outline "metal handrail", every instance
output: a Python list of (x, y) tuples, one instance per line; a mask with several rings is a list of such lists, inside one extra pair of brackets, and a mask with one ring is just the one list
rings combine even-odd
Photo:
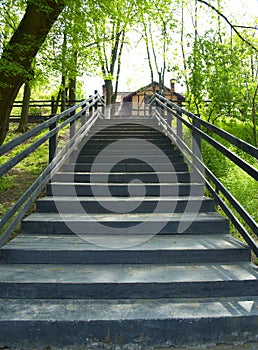
[[(51, 118), (50, 120), (36, 127), (0, 148), (0, 155), (6, 154), (25, 141), (42, 131), (50, 129), (46, 134), (15, 156), (0, 166), (0, 176), (4, 175), (13, 167), (31, 154), (41, 145), (48, 140), (50, 149), (53, 145), (52, 138), (57, 136), (60, 130), (61, 130), (70, 123), (70, 140), (57, 154), (57, 143), (54, 143), (55, 149), (50, 150), (50, 153), (54, 155), (49, 164), (34, 182), (17, 201), (3, 216), (0, 221), (0, 230), (11, 220), (8, 226), (0, 237), (0, 248), (5, 244), (10, 237), (13, 231), (31, 205), (52, 177), (74, 150), (81, 141), (83, 137), (87, 134), (98, 118), (102, 118), (102, 114), (98, 109), (99, 105), (104, 106), (104, 100), (97, 94), (88, 99)], [(77, 120), (81, 120), (81, 126), (76, 132), (74, 124)], [(89, 110), (89, 114), (86, 121), (86, 114)], [(75, 112), (80, 108), (79, 112)], [(60, 120), (60, 124), (56, 123)]]
[[(172, 109), (172, 113), (177, 117), (178, 117), (178, 113), (177, 115), (173, 110), (174, 109), (178, 112), (183, 114), (190, 118), (191, 119), (198, 122), (202, 126), (215, 133), (238, 148), (242, 150), (252, 156), (258, 159), (258, 148), (242, 140), (212, 124), (202, 119), (201, 119), (194, 114), (185, 110), (178, 105), (168, 100), (162, 96), (156, 93), (153, 97), (153, 99), (149, 102), (153, 104), (153, 100), (158, 103), (162, 105), (164, 107), (166, 107), (166, 105), (170, 106)], [(165, 104), (161, 102), (161, 101), (165, 102)]]
[[(257, 159), (257, 148), (253, 147), (242, 140), (238, 140), (232, 135), (210, 124), (163, 97), (162, 95), (155, 94), (149, 102), (151, 106), (155, 105), (161, 107), (160, 111), (156, 108), (152, 113), (167, 134), (177, 146), (183, 154), (190, 165), (199, 175), (205, 183), (207, 188), (214, 198), (216, 202), (220, 206), (254, 253), (258, 256), (258, 245), (247, 230), (228, 206), (221, 197), (219, 192), (221, 192), (255, 235), (258, 236), (258, 226), (254, 219), (221, 182), (202, 161), (200, 152), (201, 146), (200, 142), (201, 138), (208, 142), (227, 157), (255, 179), (258, 179), (258, 170), (253, 167), (240, 157), (236, 155), (206, 133), (200, 128), (203, 126), (212, 131), (235, 146)], [(192, 150), (184, 141), (182, 135), (182, 123), (188, 127), (192, 132), (195, 147), (194, 145)], [(172, 115), (177, 121), (177, 132), (171, 127)], [(169, 113), (167, 120), (162, 114), (163, 109)], [(192, 123), (189, 122), (182, 117), (184, 115), (191, 119)], [(195, 151), (196, 143), (198, 145), (199, 153)], [(210, 182), (216, 187), (214, 189)]]

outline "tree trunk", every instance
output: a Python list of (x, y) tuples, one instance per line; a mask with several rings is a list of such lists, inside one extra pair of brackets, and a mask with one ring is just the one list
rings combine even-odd
[(65, 109), (66, 111), (66, 78), (63, 74), (62, 76), (61, 85), (61, 111), (62, 113)]
[(122, 36), (119, 50), (118, 57), (117, 71), (116, 75), (116, 79), (115, 90), (113, 94), (113, 102), (115, 105), (116, 101), (118, 92), (119, 76), (120, 78), (121, 65), (122, 53), (124, 45), (125, 39), (125, 30), (122, 31)]
[(257, 147), (258, 147), (257, 134), (257, 122), (256, 103), (256, 98), (258, 94), (258, 84), (257, 84), (252, 101), (252, 118), (253, 128), (254, 146)]
[(113, 89), (112, 80), (107, 80), (103, 81), (105, 82), (106, 98), (106, 104), (107, 106), (112, 104)]
[(9, 129), (9, 118), (14, 101), (20, 88), (25, 81), (29, 78), (32, 62), (45, 39), (49, 31), (64, 7), (63, 0), (39, 0), (36, 2), (28, 2), (28, 4), (23, 18), (14, 34), (3, 52), (0, 62), (0, 146), (3, 142)]
[(61, 87), (58, 92), (58, 94), (54, 104), (54, 109), (53, 107), (52, 114), (55, 115), (56, 115), (58, 110), (59, 104), (61, 97)]
[(69, 88), (68, 86), (69, 94), (69, 105), (72, 106), (76, 104), (76, 84), (77, 68), (77, 64), (78, 52), (76, 49), (73, 53), (73, 64), (74, 66), (72, 71), (72, 75), (69, 79)]
[(69, 84), (69, 104), (70, 106), (74, 106), (75, 105), (76, 95), (76, 78), (72, 78), (74, 79), (70, 79)]
[(28, 129), (28, 122), (29, 106), (30, 102), (31, 90), (29, 82), (28, 81), (25, 83), (24, 90), (23, 99), (22, 110), (19, 125), (17, 131), (23, 133), (27, 131)]

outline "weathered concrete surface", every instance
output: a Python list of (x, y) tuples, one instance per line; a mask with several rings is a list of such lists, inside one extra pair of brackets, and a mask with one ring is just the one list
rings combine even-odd
[(118, 344), (106, 343), (102, 343), (91, 341), (93, 342), (89, 342), (84, 346), (80, 347), (76, 346), (62, 347), (52, 347), (50, 346), (38, 348), (29, 348), (11, 347), (13, 348), (7, 347), (0, 347), (0, 350), (95, 350), (93, 349), (100, 350), (258, 350), (258, 342), (250, 342), (243, 344), (220, 344), (218, 345), (212, 344), (204, 346), (184, 347), (173, 347), (164, 345), (150, 346), (146, 346), (134, 344), (130, 343), (123, 346)]
[[(143, 126), (131, 126), (127, 136), (140, 137), (138, 142), (124, 143), (122, 150), (129, 150), (123, 161), (118, 161), (117, 145), (107, 158), (102, 157), (99, 170), (91, 170), (91, 163), (100, 150), (114, 141), (126, 136), (127, 125), (103, 131), (94, 139), (94, 131), (88, 136), (89, 142), (80, 152), (76, 165), (75, 153), (71, 155), (71, 163), (64, 166), (60, 175), (48, 189), (48, 195), (60, 196), (56, 213), (49, 199), (41, 200), (47, 208), (32, 215), (24, 221), (23, 227), (27, 233), (0, 251), (0, 347), (9, 346), (13, 349), (50, 350), (62, 349), (67, 350), (138, 350), (183, 349), (206, 349), (207, 345), (227, 343), (232, 345), (217, 345), (216, 350), (254, 350), (257, 344), (250, 342), (258, 339), (258, 273), (250, 262), (250, 250), (241, 243), (228, 238), (229, 228), (228, 221), (215, 212), (214, 204), (208, 200), (212, 206), (200, 211), (201, 202), (195, 198), (203, 198), (204, 185), (194, 172), (190, 173), (186, 163), (164, 135), (157, 134)], [(146, 150), (150, 144), (141, 149), (142, 139), (151, 140), (158, 155), (154, 160)], [(82, 209), (91, 207), (91, 219), (76, 209), (75, 202), (68, 196), (78, 196)], [(76, 237), (74, 233), (90, 236), (98, 232), (104, 236), (95, 236), (97, 247)], [(105, 211), (92, 202), (102, 199), (102, 203), (115, 205), (120, 208)], [(145, 197), (144, 205), (133, 212), (129, 210), (131, 205), (139, 202), (139, 197)], [(95, 131), (116, 122), (101, 120)], [(98, 177), (93, 183), (94, 192), (89, 183), (90, 171)], [(155, 213), (150, 203), (164, 206)], [(105, 177), (111, 164), (112, 176), (105, 182)], [(139, 161), (134, 160), (139, 149), (142, 157)], [(145, 182), (146, 191), (141, 192), (141, 181)], [(133, 229), (136, 225), (147, 221), (147, 225)], [(240, 342), (249, 342), (241, 347), (233, 345)], [(109, 183), (112, 196), (105, 189)], [(123, 207), (125, 198), (131, 200)], [(145, 121), (154, 127), (156, 123)], [(173, 165), (167, 156), (172, 156)], [(103, 237), (108, 241), (103, 246)], [(185, 202), (185, 196), (192, 198)], [(96, 229), (101, 222), (101, 230)], [(140, 238), (141, 244), (134, 242)], [(156, 181), (160, 175), (160, 184)], [(92, 238), (87, 242), (93, 243)]]

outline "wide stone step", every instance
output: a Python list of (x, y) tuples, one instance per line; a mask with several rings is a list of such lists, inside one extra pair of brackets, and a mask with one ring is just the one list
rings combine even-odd
[(21, 235), (17, 237), (0, 250), (0, 262), (7, 264), (42, 264), (46, 263), (51, 264), (148, 264), (207, 263), (237, 262), (250, 260), (250, 249), (242, 243), (235, 239), (229, 235), (212, 235), (166, 236), (154, 236), (152, 239), (139, 243), (139, 239), (132, 236), (126, 238), (127, 246), (119, 249), (115, 248), (117, 244), (118, 237), (113, 235), (107, 236), (84, 236), (83, 238), (76, 235), (68, 235), (64, 236), (31, 234), (32, 235)]
[(186, 234), (227, 234), (229, 231), (229, 225), (228, 220), (216, 213), (170, 213), (164, 214), (157, 213), (149, 214), (87, 214), (81, 208), (81, 214), (61, 213), (36, 213), (32, 214), (23, 220), (22, 227), (24, 233), (62, 234), (78, 233), (79, 234), (115, 234), (124, 236), (133, 234), (138, 235), (146, 235), (150, 238), (156, 234), (166, 234), (170, 235), (183, 233)]
[[(70, 157), (70, 164), (65, 164), (47, 187), (48, 196), (37, 201), (37, 212), (30, 215), (22, 222), (22, 233), (4, 246), (0, 251), (0, 347), (40, 349), (51, 347), (116, 348), (117, 343), (119, 350), (125, 343), (132, 343), (143, 349), (148, 345), (154, 347), (202, 346), (206, 344), (242, 342), (257, 339), (258, 309), (258, 270), (250, 261), (250, 248), (229, 235), (229, 221), (215, 212), (214, 201), (204, 197), (204, 185), (187, 166), (179, 152), (165, 135), (157, 131), (158, 127), (156, 120), (147, 119), (137, 120), (126, 118), (122, 120), (99, 120), (78, 148), (80, 155), (76, 162)], [(100, 160), (98, 170), (91, 165), (99, 151), (117, 141), (119, 146)], [(173, 163), (162, 161), (163, 155), (171, 157)], [(119, 162), (122, 154), (124, 162)]]
[(156, 123), (150, 123), (145, 125), (141, 124), (126, 123), (111, 124), (110, 125), (104, 124), (100, 124), (98, 123), (93, 126), (90, 131), (94, 131), (98, 130), (103, 131), (137, 131), (143, 131), (162, 132), (162, 128)]
[(111, 130), (107, 131), (105, 128), (104, 130), (96, 132), (89, 132), (88, 136), (96, 138), (104, 138), (102, 139), (109, 138), (138, 138), (142, 139), (149, 138), (158, 139), (163, 140), (161, 139), (167, 140), (167, 137), (163, 134), (159, 132), (154, 130), (152, 131), (147, 130), (143, 130), (141, 131), (132, 129), (131, 132), (127, 130), (123, 131), (119, 130)]
[[(144, 156), (148, 156), (153, 155), (153, 151), (150, 147), (143, 149), (138, 150), (141, 147), (130, 148), (126, 147), (117, 149), (108, 150), (102, 147), (97, 147), (89, 149), (88, 150), (87, 143), (82, 149), (79, 154), (82, 155), (98, 155), (101, 151), (105, 150), (105, 152), (109, 155), (119, 156), (124, 155), (124, 156), (129, 155), (137, 158), (139, 155)], [(160, 153), (169, 156), (180, 156), (180, 152), (176, 151), (171, 147), (169, 148), (160, 149)]]
[[(136, 155), (134, 159), (132, 154), (126, 153), (118, 155), (108, 154), (104, 153), (97, 156), (78, 154), (73, 161), (81, 163), (92, 163), (97, 161), (99, 164), (103, 164), (104, 162), (108, 162), (112, 164), (122, 163), (135, 163), (140, 160), (140, 161), (150, 165), (155, 164), (163, 163), (167, 161), (169, 164), (169, 161), (177, 163), (184, 162), (183, 156), (179, 155), (172, 155), (168, 156), (163, 153), (163, 154), (157, 156), (149, 155), (142, 155), (141, 152), (138, 156)], [(170, 164), (172, 170), (174, 165)]]
[(166, 172), (155, 172), (149, 173), (145, 172), (117, 173), (104, 173), (82, 172), (60, 172), (55, 175), (52, 179), (53, 182), (65, 182), (88, 183), (92, 182), (103, 183), (108, 183), (106, 182), (115, 183), (126, 183), (130, 182), (134, 180), (139, 180), (146, 183), (167, 183), (171, 182), (180, 183), (189, 183), (194, 176), (192, 173), (192, 175), (188, 172), (176, 172), (172, 173)]
[(113, 183), (108, 183), (108, 185), (104, 183), (68, 183), (54, 182), (47, 185), (47, 195), (62, 196), (116, 196), (120, 197), (141, 196), (156, 196), (160, 197), (165, 196), (199, 196), (204, 194), (204, 185), (197, 183), (148, 183), (142, 184), (139, 180), (139, 182), (136, 181), (129, 184)]
[[(114, 165), (112, 163), (108, 163), (104, 162), (103, 165), (103, 169), (110, 169), (110, 172), (155, 172), (154, 168), (157, 169), (161, 172), (171, 172), (171, 164), (165, 163), (153, 164), (149, 165), (145, 163), (125, 163), (125, 162)], [(74, 163), (64, 164), (61, 171), (76, 172), (90, 172), (92, 167), (92, 163), (81, 163), (78, 162)], [(173, 170), (180, 172), (187, 172), (188, 168), (187, 164), (181, 162), (179, 163), (173, 163)]]
[[(150, 136), (142, 139), (138, 138), (132, 138), (124, 137), (124, 141), (123, 139), (121, 143), (125, 143), (125, 144), (129, 143), (136, 142), (140, 144), (146, 143), (144, 144), (152, 143), (157, 146), (161, 145), (170, 146), (172, 143), (170, 139), (166, 137), (156, 138)], [(109, 137), (103, 138), (101, 136), (97, 137), (96, 135), (93, 136), (89, 135), (85, 140), (85, 145), (86, 143), (93, 144), (109, 144), (113, 142), (119, 141), (121, 138), (118, 136), (114, 136), (110, 135)]]
[(236, 263), (232, 264), (222, 263), (213, 263), (211, 264), (175, 264), (171, 265), (165, 264), (95, 264), (79, 265), (47, 264), (10, 264), (0, 265), (0, 298), (53, 298), (74, 299), (101, 298), (105, 299), (120, 298), (180, 298), (254, 296), (258, 296), (258, 273), (250, 263)]
[[(84, 142), (82, 145), (82, 151), (87, 150), (101, 150), (110, 145), (113, 141), (108, 142), (104, 141), (99, 142), (91, 141), (87, 141), (89, 142)], [(141, 152), (150, 151), (150, 146), (153, 146), (146, 143), (147, 144), (139, 143), (136, 139), (134, 143), (130, 143), (126, 142), (126, 146), (125, 148), (130, 151), (130, 150), (134, 150), (139, 151), (140, 148)], [(163, 151), (169, 150), (173, 150), (174, 149), (173, 145), (170, 142), (164, 141), (157, 144), (156, 142), (156, 146)]]
[(155, 119), (145, 118), (139, 118), (135, 119), (131, 118), (126, 118), (120, 119), (99, 119), (95, 127), (102, 127), (106, 128), (111, 127), (124, 127), (131, 128), (129, 127), (138, 128), (142, 127), (144, 128), (148, 127), (152, 128), (156, 128), (158, 125), (157, 121)]
[(16, 346), (27, 349), (34, 343), (34, 349), (39, 349), (52, 345), (67, 347), (82, 346), (90, 349), (97, 348), (96, 342), (100, 342), (104, 347), (108, 340), (119, 348), (126, 344), (138, 344), (143, 348), (156, 345), (165, 349), (169, 346), (197, 346), (206, 344), (227, 343), (231, 344), (255, 340), (257, 335), (258, 309), (258, 297), (229, 297), (204, 299), (200, 298), (190, 299), (120, 299), (85, 299), (79, 300), (75, 298), (67, 300), (58, 299), (0, 299), (0, 346)]
[(105, 143), (108, 142), (115, 142), (121, 140), (121, 143), (127, 144), (128, 142), (132, 143), (131, 142), (135, 141), (141, 144), (146, 143), (144, 144), (149, 144), (150, 142), (156, 144), (163, 144), (163, 143), (170, 146), (171, 142), (165, 135), (163, 136), (147, 135), (146, 136), (137, 134), (135, 136), (114, 134), (106, 135), (100, 135), (97, 134), (93, 135), (88, 135), (87, 138), (87, 142), (91, 142), (95, 143), (96, 141)]
[(113, 136), (114, 135), (118, 136), (120, 135), (129, 137), (133, 137), (137, 136), (141, 137), (145, 135), (148, 136), (161, 137), (161, 138), (165, 136), (165, 134), (158, 129), (150, 128), (145, 128), (141, 127), (135, 128), (134, 127), (128, 128), (124, 127), (120, 127), (104, 128), (101, 127), (97, 128), (92, 128), (87, 135), (109, 135)]
[(134, 138), (140, 136), (138, 137), (150, 136), (162, 138), (166, 135), (157, 130), (147, 128), (138, 130), (133, 128), (129, 129), (123, 128), (125, 129), (113, 129), (115, 128), (110, 129), (106, 128), (108, 129), (96, 130), (91, 130), (88, 135), (105, 136), (120, 136), (132, 137)]
[(212, 199), (201, 197), (160, 197), (156, 199), (152, 197), (111, 197), (113, 198), (105, 197), (88, 197), (56, 196), (57, 197), (49, 196), (37, 200), (36, 204), (38, 212), (48, 212), (77, 213), (83, 210), (87, 213), (109, 213), (113, 212), (126, 213), (164, 213), (168, 212), (175, 213), (191, 212), (196, 209), (200, 212), (210, 212), (214, 211), (215, 205)]

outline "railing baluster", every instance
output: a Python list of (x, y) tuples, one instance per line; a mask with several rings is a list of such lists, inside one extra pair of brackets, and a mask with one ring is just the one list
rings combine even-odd
[[(72, 138), (75, 134), (76, 129), (75, 120), (73, 120), (72, 122), (71, 120), (70, 127), (70, 139), (72, 139)], [(71, 116), (75, 115), (75, 109), (72, 113), (71, 111), (70, 117), (73, 117)]]
[[(235, 197), (230, 192), (210, 170), (204, 163), (202, 159), (201, 140), (205, 140), (213, 147), (224, 155), (238, 166), (244, 171), (255, 179), (258, 179), (258, 171), (249, 163), (237, 155), (215, 139), (206, 132), (201, 129), (202, 126), (223, 138), (235, 147), (244, 151), (255, 158), (258, 157), (258, 149), (242, 140), (241, 140), (219, 128), (201, 119), (199, 115), (195, 115), (186, 111), (179, 106), (159, 95), (156, 93), (149, 103), (153, 106), (160, 106), (161, 110), (165, 109), (171, 113), (177, 120), (177, 128), (176, 132), (171, 128), (168, 134), (184, 155), (187, 161), (194, 169), (197, 176), (205, 181), (207, 188), (213, 196), (217, 207), (219, 204), (221, 208), (252, 250), (258, 257), (258, 247), (246, 228), (240, 224), (238, 217), (232, 210), (235, 210), (252, 232), (258, 236), (258, 226), (253, 217), (249, 214), (247, 210), (241, 206)], [(190, 130), (192, 130), (192, 147), (189, 147), (182, 137), (183, 132), (182, 128), (183, 124)], [(155, 117), (157, 118), (159, 124), (167, 131), (169, 130), (169, 117), (166, 121), (162, 114), (164, 113), (156, 113)], [(225, 198), (233, 209), (226, 205)], [(183, 115), (188, 117), (189, 120), (184, 119)]]
[[(90, 105), (89, 110), (89, 116), (90, 118), (93, 114), (93, 107), (94, 106)], [(92, 100), (92, 95), (89, 95), (89, 99)], [(91, 102), (90, 103), (91, 105)]]
[[(49, 142), (49, 163), (53, 160), (55, 156), (57, 151), (58, 141), (58, 137), (57, 133), (50, 137)], [(56, 128), (57, 124), (57, 122), (55, 122), (51, 124), (49, 128), (50, 131)]]
[[(193, 125), (194, 127), (192, 133), (193, 140), (192, 138), (193, 143), (192, 146), (193, 154), (199, 159), (203, 158), (202, 157), (201, 152), (201, 138), (199, 133), (195, 131), (195, 128), (200, 129), (200, 124), (198, 119), (201, 116), (197, 115), (195, 116), (199, 117), (195, 119), (193, 119)], [(194, 163), (195, 165), (195, 161), (194, 159)]]
[[(91, 109), (99, 103), (103, 105), (103, 100), (99, 95), (95, 95), (90, 99), (84, 100), (74, 107), (68, 109), (37, 126), (31, 130), (6, 144), (0, 147), (0, 154), (4, 155), (12, 150), (19, 145), (44, 131), (46, 133), (34, 142), (0, 166), (1, 176), (5, 174), (16, 165), (26, 158), (47, 141), (49, 144), (49, 164), (34, 183), (4, 215), (4, 220), (0, 222), (1, 229), (7, 222), (11, 221), (6, 228), (0, 239), (0, 247), (8, 240), (12, 232), (24, 215), (27, 209), (35, 199), (38, 194), (46, 183), (51, 180), (52, 172), (53, 168), (56, 171), (63, 162), (70, 157), (74, 149), (79, 143), (85, 134), (94, 124), (98, 118), (97, 115), (85, 122), (86, 111), (92, 106)], [(58, 152), (58, 131), (63, 129), (70, 124), (70, 141), (65, 145), (63, 149)], [(76, 132), (76, 121), (81, 117), (82, 126)], [(76, 112), (80, 107), (83, 110), (76, 114)]]
[[(97, 111), (98, 109), (98, 104), (99, 100), (97, 97), (94, 105), (94, 110)], [(94, 92), (94, 95), (98, 94), (98, 92), (96, 89)]]
[(81, 126), (83, 126), (85, 124), (86, 120), (86, 103), (82, 105), (82, 110), (83, 110), (81, 118)]
[[(175, 119), (177, 120), (176, 125), (177, 129), (177, 133), (178, 137), (180, 137), (181, 140), (183, 136), (182, 124), (181, 120), (179, 118)], [(182, 112), (180, 111), (178, 111), (177, 114), (182, 117)]]

